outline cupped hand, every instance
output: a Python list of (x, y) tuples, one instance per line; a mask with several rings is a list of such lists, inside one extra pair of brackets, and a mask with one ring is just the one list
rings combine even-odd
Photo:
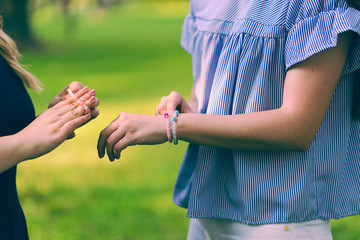
[(182, 95), (175, 91), (173, 91), (167, 96), (162, 97), (160, 102), (159, 104), (156, 108), (156, 115), (163, 115), (166, 113), (173, 114), (175, 110), (177, 110), (181, 113), (193, 113), (193, 111)]
[(164, 117), (160, 116), (153, 116), (125, 113), (121, 113), (116, 119), (101, 132), (98, 141), (97, 150), (98, 148), (98, 154), (100, 158), (104, 157), (106, 151), (110, 162), (120, 158), (121, 152), (123, 150), (129, 146), (146, 144), (150, 145), (163, 143), (167, 140)]
[[(22, 145), (24, 147), (20, 150), (24, 152), (24, 159), (32, 159), (43, 155), (51, 151), (61, 144), (75, 129), (89, 121), (92, 118), (90, 113), (85, 114), (85, 109), (71, 98), (58, 102), (55, 106), (48, 109), (38, 116), (34, 121), (21, 131), (19, 133), (19, 138), (23, 141)], [(77, 92), (77, 97), (88, 106), (92, 106), (97, 102), (93, 92), (84, 88)]]

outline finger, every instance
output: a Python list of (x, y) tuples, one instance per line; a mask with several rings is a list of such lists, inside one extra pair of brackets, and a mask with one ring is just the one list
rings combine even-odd
[(65, 95), (67, 94), (67, 90), (69, 87), (71, 91), (75, 93), (81, 90), (83, 87), (82, 83), (76, 81), (71, 83), (70, 83), (66, 89), (64, 89), (65, 91)]
[(166, 111), (167, 113), (167, 109), (168, 97), (163, 97), (160, 102), (158, 106), (156, 107), (156, 111), (159, 112), (159, 115), (163, 115)]
[(113, 153), (116, 159), (120, 159), (121, 155), (121, 152), (127, 148), (127, 147), (131, 145), (131, 143), (126, 135), (114, 145), (113, 149)]
[(99, 115), (99, 109), (92, 109), (90, 112), (93, 120), (95, 118)]
[(87, 114), (71, 120), (66, 123), (61, 129), (63, 130), (65, 137), (69, 136), (72, 132), (79, 127), (84, 124), (88, 121), (90, 120), (91, 116), (90, 114)]
[(87, 113), (91, 111), (91, 107), (96, 103), (96, 99), (94, 95), (95, 95), (95, 90), (93, 89), (85, 94), (80, 98), (76, 101), (76, 102), (84, 108)]
[(77, 108), (79, 105), (72, 99), (69, 99), (62, 101), (57, 104), (53, 107), (48, 110), (55, 112), (56, 116), (59, 117), (63, 116), (63, 115), (68, 113), (68, 112), (73, 110)]
[(78, 105), (73, 109), (71, 109), (62, 115), (59, 114), (57, 118), (57, 123), (59, 124), (59, 128), (66, 124), (68, 122), (72, 120), (80, 117), (84, 115), (85, 113), (85, 111), (83, 107)]
[(85, 92), (87, 87), (86, 87), (79, 91), (75, 94), (69, 89), (68, 90), (69, 95), (66, 96), (68, 96), (67, 99), (71, 98), (84, 108), (86, 113), (90, 112), (90, 107), (87, 106), (90, 104), (92, 105), (95, 100), (94, 93), (95, 95), (95, 90), (88, 91), (84, 93)]
[(94, 96), (95, 100), (88, 105), (91, 109), (93, 109), (99, 106), (99, 99), (95, 97)]
[(81, 83), (79, 82), (72, 82), (63, 89), (60, 92), (57, 96), (58, 97), (62, 100), (64, 100), (67, 95), (68, 95), (68, 91), (66, 90), (70, 89), (71, 91), (76, 93), (77, 92), (84, 88), (83, 87)]
[(179, 108), (179, 109), (181, 108), (181, 104), (183, 99), (182, 95), (174, 91), (170, 93), (167, 105), (167, 110), (169, 114), (173, 114), (176, 109)]
[(73, 101), (75, 100), (70, 97), (65, 97), (64, 100), (60, 101), (50, 108), (57, 109), (64, 107), (64, 106), (69, 104), (73, 102), (75, 102)]
[(108, 157), (110, 161), (114, 161), (115, 160), (114, 149), (113, 149), (115, 144), (121, 140), (125, 135), (126, 134), (126, 130), (120, 128), (115, 131), (107, 138), (106, 143), (106, 148)]
[(82, 95), (82, 96), (79, 97), (80, 100), (85, 102), (86, 101), (93, 97), (96, 98), (94, 97), (96, 93), (95, 89), (91, 89), (93, 90), (90, 90)]
[(70, 85), (65, 86), (62, 90), (61, 90), (57, 96), (65, 97), (66, 96), (68, 92), (67, 91), (68, 88), (70, 88)]
[(172, 115), (177, 108), (177, 107), (181, 105), (177, 102), (171, 101), (169, 101), (167, 105), (167, 113), (168, 111), (169, 115)]
[(91, 96), (90, 98), (84, 101), (84, 103), (90, 108), (94, 108), (92, 106), (94, 105), (97, 100), (96, 100), (95, 96)]
[(69, 140), (75, 137), (76, 133), (75, 135), (75, 132), (72, 132), (67, 138), (67, 140)]
[(90, 91), (90, 89), (86, 86), (80, 90), (76, 92), (73, 92), (76, 97), (79, 98), (83, 97), (84, 95)]
[(53, 100), (49, 103), (48, 108), (54, 107), (53, 106), (60, 102), (64, 100), (66, 95), (67, 95), (67, 90), (69, 87), (69, 85), (68, 85), (60, 91), (53, 99)]
[[(86, 113), (90, 112), (90, 110), (86, 105), (85, 103), (79, 100), (76, 100), (72, 98), (70, 98), (60, 103), (54, 107), (54, 111), (56, 111), (56, 114), (58, 118), (59, 124), (62, 125), (66, 123), (69, 119), (72, 119), (80, 116), (85, 114)], [(92, 101), (95, 101), (91, 97), (88, 101), (88, 103)]]
[(118, 127), (114, 124), (113, 124), (115, 120), (113, 122), (100, 132), (100, 134), (98, 140), (97, 146), (98, 154), (99, 158), (103, 158), (105, 154), (106, 141), (108, 137), (109, 136), (110, 136), (112, 132), (114, 132), (117, 128)]

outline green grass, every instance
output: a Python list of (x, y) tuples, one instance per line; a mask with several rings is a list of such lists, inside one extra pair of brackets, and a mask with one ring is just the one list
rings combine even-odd
[(138, 112), (143, 109), (149, 109), (155, 102), (142, 103), (107, 104), (101, 108), (102, 112), (100, 117), (77, 131), (77, 139), (69, 141), (45, 157), (22, 164), (19, 173), (19, 188), (22, 204), (27, 217), (30, 235), (35, 239), (184, 239), (186, 234), (187, 222), (185, 210), (179, 208), (172, 203), (172, 189), (186, 144), (183, 143), (176, 147), (169, 144), (157, 146), (137, 146), (129, 148), (124, 151), (120, 160), (111, 163), (106, 159), (98, 159), (96, 154), (96, 143), (99, 131), (114, 118), (114, 112), (120, 109), (127, 111)]
[[(89, 240), (164, 239), (185, 239), (188, 221), (185, 210), (175, 206), (172, 201), (172, 190), (186, 145), (182, 143), (176, 147), (170, 144), (165, 144), (158, 146), (137, 146), (126, 149), (118, 162), (110, 163), (105, 159), (97, 159), (96, 144), (99, 132), (122, 111), (143, 114), (153, 114), (160, 97), (167, 94), (172, 90), (176, 90), (188, 96), (191, 86), (191, 57), (179, 46), (182, 22), (187, 10), (187, 2), (166, 4), (130, 4), (114, 8), (107, 13), (91, 8), (81, 10), (75, 7), (76, 17), (70, 19), (75, 25), (67, 36), (64, 30), (65, 21), (55, 8), (51, 6), (40, 9), (35, 13), (33, 26), (37, 34), (45, 43), (45, 49), (25, 52), (23, 60), (46, 86), (42, 95), (31, 93), (37, 112), (42, 112), (50, 101), (64, 86), (73, 81), (80, 81), (92, 88), (96, 89), (101, 102), (99, 108), (101, 112), (99, 117), (77, 131), (77, 138), (67, 142), (47, 156), (20, 164), (18, 174), (18, 186), (20, 198), (26, 215), (31, 239), (44, 240), (50, 239), (59, 240), (85, 239)], [(356, 216), (332, 222), (334, 239), (349, 240), (359, 239), (360, 233), (359, 227), (360, 218)]]

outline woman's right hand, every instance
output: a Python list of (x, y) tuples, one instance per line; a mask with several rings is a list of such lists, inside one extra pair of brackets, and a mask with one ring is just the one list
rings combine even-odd
[(165, 115), (163, 114), (167, 112), (167, 113), (171, 114), (176, 110), (177, 110), (181, 113), (192, 113), (194, 112), (191, 107), (186, 101), (182, 95), (175, 91), (173, 91), (167, 96), (162, 97), (160, 102), (158, 106), (156, 108), (156, 115)]
[[(61, 144), (74, 130), (87, 122), (91, 119), (91, 113), (85, 113), (85, 109), (73, 99), (69, 98), (58, 103), (45, 111), (40, 115), (30, 124), (20, 132), (16, 134), (21, 142), (21, 149), (18, 150), (22, 152), (20, 159), (25, 160), (35, 158), (43, 155), (51, 151)], [(86, 87), (76, 93), (76, 96), (88, 106), (93, 106), (96, 100), (95, 96), (95, 91), (90, 91)]]

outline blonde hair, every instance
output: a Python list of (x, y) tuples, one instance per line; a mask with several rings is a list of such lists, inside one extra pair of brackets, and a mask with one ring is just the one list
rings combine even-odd
[(25, 69), (18, 61), (20, 57), (21, 56), (15, 43), (3, 30), (3, 21), (1, 15), (0, 18), (0, 54), (7, 62), (14, 71), (20, 78), (25, 84), (28, 88), (32, 89), (37, 92), (40, 93), (42, 89), (42, 85), (40, 81), (32, 74), (26, 70)]

